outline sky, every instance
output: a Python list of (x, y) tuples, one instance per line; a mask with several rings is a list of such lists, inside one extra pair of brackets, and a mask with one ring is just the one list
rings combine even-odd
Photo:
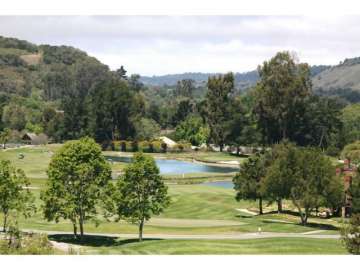
[(253, 70), (264, 61), (269, 59), (279, 51), (286, 50), (296, 53), (299, 62), (306, 62), (312, 65), (334, 65), (345, 59), (360, 56), (360, 16), (194, 16), (0, 16), (0, 35), (27, 40), (36, 44), (67, 45), (78, 48), (97, 58), (112, 69), (116, 69), (123, 65), (129, 74), (158, 75), (188, 72), (244, 72)]

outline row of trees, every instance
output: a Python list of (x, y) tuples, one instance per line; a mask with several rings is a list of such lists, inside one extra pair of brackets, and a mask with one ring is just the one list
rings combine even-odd
[(89, 221), (98, 222), (99, 214), (103, 214), (107, 219), (116, 215), (116, 220), (125, 219), (139, 226), (139, 240), (142, 240), (144, 222), (150, 219), (152, 215), (160, 214), (170, 201), (165, 184), (159, 174), (159, 170), (153, 158), (139, 153), (134, 156), (133, 161), (124, 171), (124, 175), (120, 176), (115, 185), (111, 180), (111, 169), (101, 152), (101, 148), (91, 138), (84, 138), (77, 141), (69, 141), (54, 155), (49, 166), (46, 190), (41, 193), (41, 198), (44, 203), (43, 209), (45, 218), (50, 221), (58, 221), (62, 219), (70, 220), (73, 226), (74, 236), (77, 237), (79, 228), (81, 238), (84, 234), (84, 222)]
[(310, 69), (307, 64), (297, 63), (296, 58), (288, 52), (281, 52), (258, 68), (260, 79), (255, 88), (246, 95), (238, 99), (234, 94), (234, 78), (232, 73), (209, 78), (207, 86), (208, 90), (200, 112), (210, 131), (209, 142), (219, 145), (221, 152), (225, 144), (235, 146), (252, 144), (261, 145), (271, 145), (287, 139), (302, 146), (316, 146), (326, 149), (331, 145), (337, 146), (341, 143), (340, 132), (342, 127), (341, 116), (341, 104), (330, 98), (317, 96), (312, 93)]
[[(139, 153), (134, 156), (133, 161), (115, 183), (112, 182), (110, 166), (102, 154), (99, 146), (93, 139), (85, 138), (76, 141), (69, 141), (54, 155), (49, 166), (46, 189), (41, 192), (41, 198), (43, 202), (42, 209), (45, 219), (58, 222), (62, 219), (70, 220), (73, 226), (74, 236), (82, 238), (84, 234), (84, 223), (88, 221), (99, 223), (99, 216), (103, 215), (107, 219), (115, 216), (117, 221), (123, 219), (139, 225), (139, 240), (142, 240), (144, 223), (154, 215), (159, 215), (170, 202), (170, 198), (167, 194), (167, 188), (152, 157)], [(3, 232), (15, 225), (20, 214), (28, 217), (35, 213), (34, 197), (29, 190), (29, 182), (23, 171), (12, 166), (9, 161), (0, 161), (0, 209), (3, 216)], [(12, 222), (9, 226), (9, 218)]]
[(262, 204), (264, 199), (270, 203), (277, 202), (279, 212), (283, 211), (282, 206), (282, 199), (291, 200), (293, 204), (297, 209), (301, 219), (301, 223), (305, 225), (311, 212), (316, 211), (321, 207), (330, 208), (333, 214), (339, 214), (343, 203), (343, 196), (344, 192), (341, 178), (335, 176), (335, 169), (329, 158), (325, 156), (319, 149), (306, 147), (297, 147), (290, 143), (281, 143), (262, 154), (257, 154), (251, 157), (245, 162), (240, 171), (233, 179), (235, 186), (237, 200), (248, 199), (259, 200), (259, 213), (263, 215), (263, 209)]

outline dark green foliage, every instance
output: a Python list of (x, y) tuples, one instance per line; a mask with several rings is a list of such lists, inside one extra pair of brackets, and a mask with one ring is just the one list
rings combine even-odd
[(195, 81), (190, 79), (184, 79), (182, 80), (177, 82), (175, 93), (176, 96), (181, 96), (185, 97), (192, 98), (195, 88), (194, 83), (195, 85)]
[(86, 53), (82, 51), (72, 47), (66, 46), (57, 46), (44, 45), (40, 46), (40, 48), (43, 53), (43, 60), (45, 64), (60, 63), (68, 65), (71, 65), (75, 63), (81, 59), (84, 59), (88, 57)]
[(180, 100), (176, 106), (174, 115), (172, 117), (172, 122), (173, 126), (175, 126), (179, 123), (185, 120), (187, 116), (191, 114), (195, 111), (195, 108), (194, 103), (190, 100), (192, 99), (180, 99)]
[(136, 121), (134, 125), (135, 131), (136, 134), (135, 139), (140, 140), (149, 140), (156, 139), (160, 134), (160, 126), (152, 119), (145, 118), (141, 118), (141, 119)]
[(342, 106), (338, 103), (336, 99), (324, 97), (320, 97), (312, 95), (306, 98), (303, 104), (299, 105), (296, 120), (291, 123), (290, 128), (292, 131), (291, 140), (302, 146), (316, 146), (325, 149), (331, 145), (337, 146), (340, 142), (334, 141), (334, 137), (339, 134), (342, 128), (341, 113)]
[(289, 52), (280, 52), (267, 62), (264, 62), (263, 65), (258, 67), (258, 71), (260, 76), (260, 80), (257, 84), (256, 89), (256, 102), (255, 109), (258, 119), (258, 123), (264, 138), (267, 143), (275, 143), (288, 138), (292, 139), (293, 130), (290, 128), (293, 124), (298, 122), (301, 116), (297, 112), (298, 108), (303, 106), (304, 99), (311, 94), (310, 70), (308, 64), (297, 64)]
[(355, 177), (352, 179), (352, 183), (349, 189), (349, 192), (352, 199), (352, 205), (351, 212), (354, 214), (360, 214), (360, 177), (358, 172)]
[(142, 90), (144, 86), (142, 82), (140, 80), (140, 75), (136, 74), (132, 74), (128, 80), (128, 83), (131, 90), (137, 92), (137, 93), (141, 91)]
[(125, 81), (113, 78), (105, 81), (99, 84), (91, 93), (89, 99), (89, 130), (96, 140), (100, 142), (118, 139), (126, 139), (133, 136), (135, 132), (132, 119), (135, 115), (134, 110), (134, 94), (129, 89)]
[(279, 144), (275, 145), (271, 151), (267, 154), (269, 165), (266, 175), (262, 183), (262, 192), (267, 195), (270, 201), (274, 201), (278, 202), (278, 210), (280, 213), (282, 209), (281, 202), (284, 199), (290, 199), (291, 189), (297, 177), (296, 172), (297, 165), (298, 159), (298, 152), (296, 148), (293, 144), (286, 142)]
[(343, 187), (339, 178), (335, 177), (335, 169), (331, 162), (322, 152), (317, 149), (311, 148), (297, 148), (291, 145), (289, 145), (277, 152), (271, 165), (268, 169), (266, 177), (263, 183), (264, 193), (276, 199), (291, 199), (293, 203), (297, 208), (299, 212), (302, 224), (305, 225), (311, 212), (320, 207), (328, 207), (333, 209), (334, 211), (341, 206), (343, 191)]
[(208, 87), (208, 91), (206, 95), (205, 104), (202, 113), (206, 122), (209, 126), (210, 130), (210, 140), (214, 143), (220, 147), (220, 151), (222, 151), (226, 141), (228, 131), (226, 129), (227, 123), (231, 118), (231, 112), (230, 108), (231, 100), (231, 95), (233, 91), (234, 87), (234, 77), (232, 73), (228, 73), (228, 74), (211, 77), (209, 78), (207, 86)]
[(15, 38), (9, 38), (1, 36), (0, 37), (0, 47), (5, 48), (14, 48), (23, 50), (34, 53), (37, 52), (38, 52), (38, 50), (37, 46), (26, 41), (17, 39)]
[(342, 111), (341, 120), (343, 124), (343, 128), (342, 132), (344, 135), (343, 141), (343, 145), (349, 144), (354, 142), (358, 140), (360, 140), (360, 104), (351, 104), (353, 105), (349, 105), (342, 109)]
[(16, 67), (25, 66), (26, 64), (19, 56), (11, 54), (0, 54), (0, 66), (14, 66)]
[(266, 174), (266, 162), (265, 155), (262, 156), (257, 154), (252, 156), (245, 162), (242, 165), (239, 173), (233, 178), (234, 188), (236, 191), (236, 200), (259, 200), (259, 214), (263, 214), (262, 203), (264, 195), (261, 189), (262, 181)]
[(357, 164), (357, 165), (360, 164), (360, 141), (356, 141), (352, 143), (347, 145), (346, 145), (341, 153), (341, 157), (345, 159), (350, 159), (352, 163)]

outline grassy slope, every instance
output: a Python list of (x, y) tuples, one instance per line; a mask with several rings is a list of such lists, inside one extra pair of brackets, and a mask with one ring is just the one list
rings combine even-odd
[[(279, 214), (272, 213), (262, 216), (251, 217), (236, 210), (236, 208), (248, 208), (254, 207), (257, 203), (250, 201), (235, 202), (234, 197), (234, 191), (226, 189), (196, 185), (176, 185), (168, 187), (172, 202), (170, 206), (159, 218), (183, 219), (222, 220), (226, 220), (237, 221), (243, 225), (214, 225), (213, 227), (205, 226), (171, 226), (167, 223), (162, 224), (158, 222), (146, 225), (144, 231), (146, 233), (192, 234), (208, 234), (242, 232), (256, 232), (259, 226), (263, 231), (274, 232), (304, 232), (321, 229), (328, 229), (331, 233), (335, 230), (338, 223), (325, 220), (314, 219), (310, 220), (313, 224), (306, 227), (299, 225), (299, 218), (293, 215)], [(71, 223), (62, 220), (58, 223), (45, 221), (40, 210), (31, 218), (21, 220), (21, 227), (31, 229), (59, 231), (72, 231)], [(137, 233), (137, 227), (123, 221), (119, 223), (103, 221), (100, 226), (96, 227), (93, 223), (89, 222), (85, 225), (86, 232), (111, 233)], [(39, 210), (42, 202), (39, 200), (40, 190), (31, 190), (37, 197), (36, 202)], [(36, 180), (37, 185), (44, 183), (44, 179)], [(326, 223), (322, 226), (320, 222)]]
[(345, 248), (339, 244), (339, 240), (327, 239), (307, 239), (285, 238), (260, 239), (244, 240), (152, 240), (146, 240), (140, 243), (135, 240), (118, 239), (107, 237), (87, 237), (83, 243), (74, 242), (74, 238), (67, 236), (56, 236), (52, 238), (59, 241), (71, 243), (80, 245), (81, 254), (174, 254), (233, 254), (328, 254), (347, 254)]

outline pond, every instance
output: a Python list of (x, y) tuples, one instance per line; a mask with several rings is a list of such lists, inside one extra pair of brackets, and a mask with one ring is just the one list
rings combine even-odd
[[(156, 163), (160, 170), (160, 174), (177, 174), (200, 173), (226, 173), (237, 172), (239, 169), (235, 167), (226, 167), (214, 166), (203, 164), (189, 162), (177, 160), (165, 159), (155, 159)], [(133, 159), (130, 157), (128, 157), (104, 156), (107, 160), (111, 160), (115, 162), (124, 162), (129, 163)]]
[(234, 185), (232, 181), (219, 181), (215, 182), (210, 182), (202, 183), (201, 185), (209, 186), (214, 187), (218, 187), (228, 189), (233, 189), (234, 187)]

